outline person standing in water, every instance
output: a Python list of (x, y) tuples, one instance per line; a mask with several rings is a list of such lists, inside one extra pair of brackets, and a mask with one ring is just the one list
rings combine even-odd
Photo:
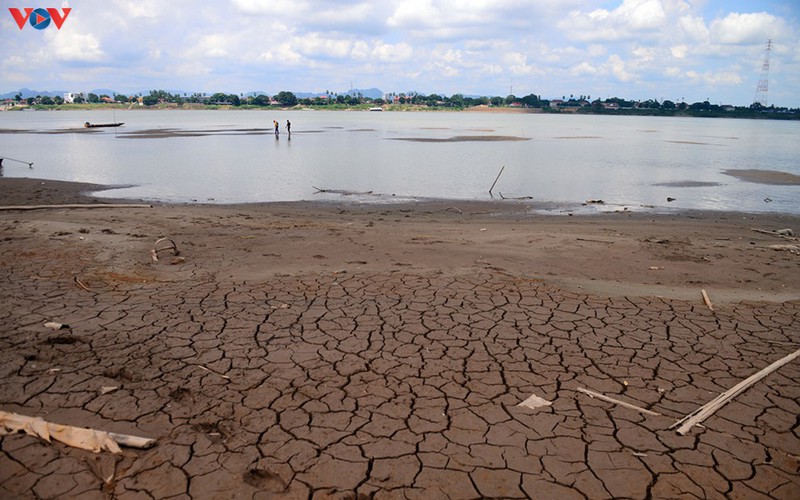
[(274, 126), (274, 132), (276, 136), (276, 138), (279, 134), (279, 125), (277, 121), (275, 120), (273, 120)]
[(290, 136), (291, 132), (291, 122), (288, 120), (287, 119), (286, 126), (287, 132)]

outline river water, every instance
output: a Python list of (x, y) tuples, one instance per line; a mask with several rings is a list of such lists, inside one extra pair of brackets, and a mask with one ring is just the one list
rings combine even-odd
[[(0, 113), (0, 156), (34, 162), (34, 168), (6, 160), (1, 175), (127, 186), (102, 192), (101, 196), (172, 202), (226, 203), (339, 199), (376, 202), (428, 198), (490, 200), (489, 188), (504, 168), (493, 190), (494, 197), (529, 197), (537, 209), (557, 213), (619, 209), (665, 211), (687, 209), (707, 209), (800, 214), (800, 185), (770, 185), (744, 181), (725, 173), (729, 169), (782, 171), (800, 176), (800, 122), (757, 120), (456, 112), (276, 111), (272, 110), (160, 111), (135, 109), (115, 111), (41, 111)], [(121, 128), (82, 129), (83, 122), (125, 122)], [(315, 189), (369, 193), (346, 196), (335, 192), (319, 193)], [(280, 122), (280, 136), (272, 134), (273, 119)], [(587, 200), (604, 200), (604, 205), (581, 206)], [(291, 137), (285, 131), (286, 120), (292, 121)]]

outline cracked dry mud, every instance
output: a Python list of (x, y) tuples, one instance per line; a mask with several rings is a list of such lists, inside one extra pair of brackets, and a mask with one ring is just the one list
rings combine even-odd
[[(158, 438), (150, 450), (124, 449), (121, 455), (91, 453), (21, 435), (0, 437), (0, 496), (10, 498), (503, 498), (798, 498), (800, 494), (800, 365), (792, 362), (745, 392), (685, 437), (667, 429), (672, 423), (768, 364), (797, 349), (800, 338), (800, 302), (727, 304), (712, 313), (701, 302), (649, 297), (607, 298), (557, 288), (539, 280), (483, 268), (472, 272), (396, 271), (314, 272), (255, 279), (225, 279), (205, 271), (201, 252), (186, 255), (186, 265), (146, 262), (149, 239), (136, 249), (144, 258), (125, 274), (101, 246), (83, 247), (61, 236), (42, 238), (11, 266), (10, 242), (5, 242), (0, 277), (0, 409), (44, 417), (50, 421)], [(653, 417), (591, 398), (576, 391), (580, 386), (662, 413)], [(532, 410), (518, 405), (534, 393), (553, 405)], [(69, 324), (69, 330), (48, 330), (41, 325), (53, 319)], [(78, 276), (89, 290), (75, 285)]]

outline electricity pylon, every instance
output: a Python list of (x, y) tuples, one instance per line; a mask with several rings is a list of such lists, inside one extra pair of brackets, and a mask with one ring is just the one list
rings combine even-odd
[(772, 48), (772, 41), (769, 39), (766, 46), (761, 75), (757, 85), (753, 104), (759, 104), (764, 107), (768, 107), (768, 91), (769, 69), (769, 62), (770, 52)]

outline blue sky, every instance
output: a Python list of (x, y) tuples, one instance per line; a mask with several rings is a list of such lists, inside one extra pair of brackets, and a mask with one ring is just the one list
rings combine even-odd
[[(152, 89), (237, 93), (259, 90), (274, 94), (282, 90), (319, 92), (376, 87), (386, 92), (455, 93), (504, 96), (537, 93), (548, 99), (571, 95), (700, 101), (709, 98), (713, 103), (751, 104), (760, 75), (767, 38), (773, 40), (769, 79), (769, 104), (800, 108), (800, 1), (682, 0), (625, 0), (603, 1), (547, 0), (227, 0), (215, 1), (162, 0), (4, 1), (0, 16), (0, 93), (20, 89), (84, 91), (103, 87), (127, 94)], [(8, 7), (72, 8), (60, 31), (52, 25), (44, 30), (18, 27)]]

